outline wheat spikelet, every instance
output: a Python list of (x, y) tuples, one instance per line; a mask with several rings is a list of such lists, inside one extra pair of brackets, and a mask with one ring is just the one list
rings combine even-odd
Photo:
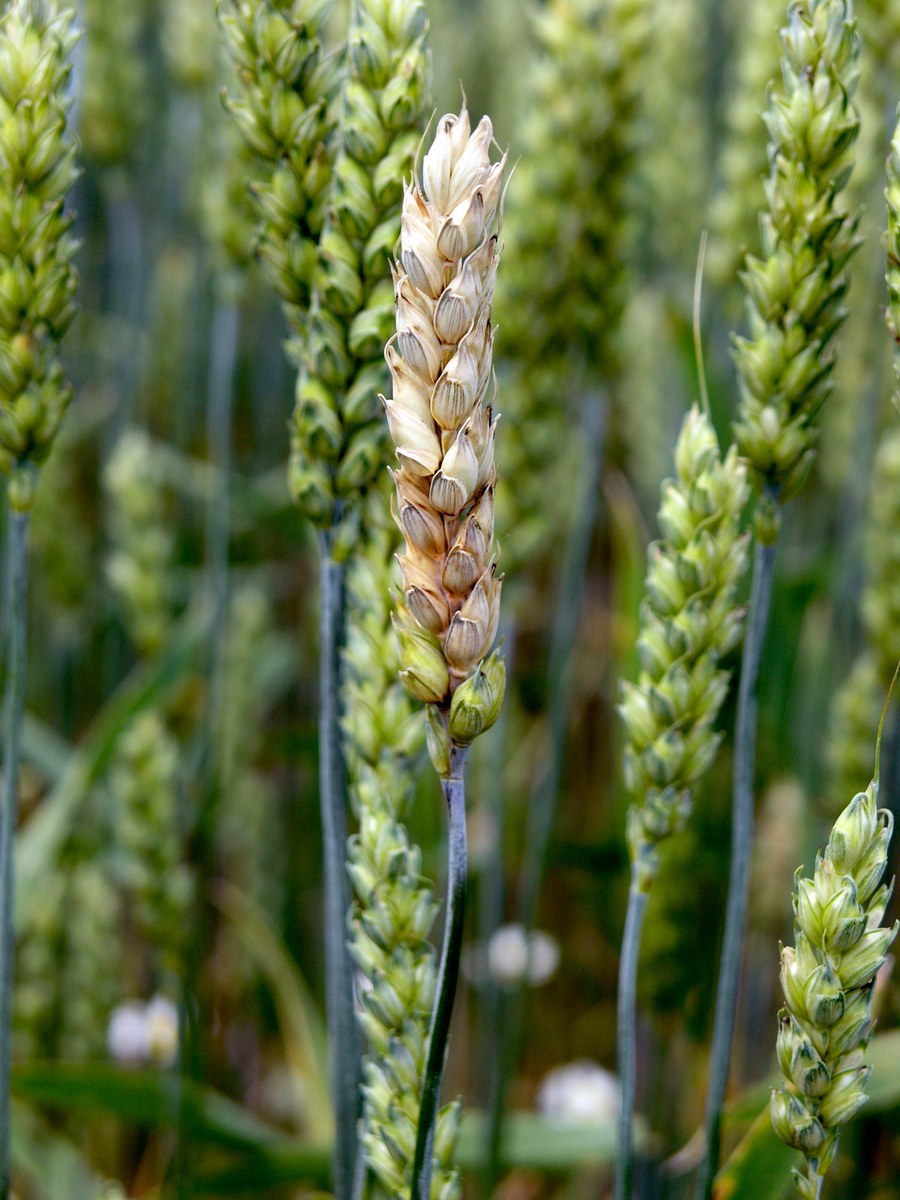
[(225, 101), (245, 141), (258, 158), (258, 169), (252, 187), (259, 221), (255, 248), (270, 282), (280, 296), (288, 322), (296, 336), (303, 336), (316, 261), (316, 243), (325, 217), (325, 193), (332, 173), (327, 143), (334, 124), (332, 100), (340, 81), (334, 58), (326, 54), (322, 44), (322, 27), (329, 5), (328, 0), (221, 0), (218, 9), (225, 39), (237, 71), (237, 94), (227, 96)]
[(781, 980), (786, 1003), (781, 1011), (777, 1050), (786, 1085), (772, 1093), (771, 1109), (773, 1126), (780, 1139), (805, 1153), (806, 1170), (792, 1172), (799, 1193), (806, 1200), (819, 1200), (822, 1180), (834, 1156), (840, 1129), (866, 1101), (865, 1085), (870, 1069), (864, 1064), (864, 1051), (874, 1025), (871, 1011), (873, 984), (899, 926), (881, 927), (893, 884), (881, 884), (894, 820), (887, 810), (878, 808), (879, 789), (877, 775), (865, 792), (857, 794), (837, 819), (824, 852), (818, 853), (813, 880), (796, 876), (794, 895), (795, 945), (781, 949)]
[(783, 35), (783, 88), (771, 90), (765, 118), (769, 134), (770, 173), (766, 185), (767, 209), (762, 216), (763, 257), (747, 257), (743, 279), (748, 298), (750, 336), (735, 339), (734, 355), (739, 375), (741, 406), (735, 429), (738, 446), (758, 476), (785, 500), (801, 489), (815, 454), (817, 413), (831, 391), (834, 335), (845, 315), (842, 304), (848, 281), (847, 263), (857, 245), (857, 218), (840, 207), (838, 196), (849, 175), (859, 123), (853, 104), (858, 41), (847, 0), (812, 0), (808, 3), (791, 3)]
[(458, 116), (444, 116), (423, 165), (423, 183), (407, 187), (403, 200), (400, 258), (396, 270), (397, 332), (385, 349), (393, 383), (392, 396), (383, 402), (400, 466), (395, 475), (398, 520), (407, 545), (401, 560), (405, 601), (394, 620), (400, 640), (401, 676), (412, 694), (429, 705), (429, 748), (438, 773), (448, 775), (451, 745), (466, 746), (495, 721), (503, 698), (505, 670), (497, 654), (486, 659), (495, 639), (499, 620), (500, 583), (493, 559), (494, 415), (484, 401), (492, 380), (491, 310), (499, 251), (497, 235), (492, 232), (506, 160), (491, 164), (492, 123), (485, 116), (473, 132), (465, 107)]
[(388, 261), (399, 236), (403, 182), (412, 172), (414, 155), (420, 138), (428, 87), (427, 25), (423, 0), (359, 0), (348, 35), (348, 64), (342, 87), (333, 176), (327, 194), (327, 217), (319, 242), (307, 336), (298, 350), (300, 365), (292, 427), (290, 483), (294, 499), (307, 516), (325, 526), (337, 520), (383, 470), (387, 435), (377, 399), (386, 382), (382, 349), (392, 330), (394, 309)]
[(689, 812), (692, 789), (711, 763), (720, 742), (712, 729), (728, 687), (730, 673), (719, 668), (719, 661), (741, 636), (743, 612), (734, 599), (746, 566), (747, 540), (738, 527), (748, 495), (746, 471), (733, 446), (722, 460), (710, 422), (696, 407), (686, 416), (676, 449), (676, 478), (663, 484), (660, 523), (664, 537), (650, 547), (638, 649), (643, 669), (636, 684), (624, 683), (620, 711), (627, 733), (624, 761), (626, 783), (636, 802), (629, 812), (628, 837), (630, 850), (641, 888), (648, 888), (657, 870), (657, 843), (680, 829)]

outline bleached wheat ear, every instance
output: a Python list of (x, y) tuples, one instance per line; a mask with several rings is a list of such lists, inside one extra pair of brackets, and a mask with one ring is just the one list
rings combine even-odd
[(435, 767), (444, 779), (450, 774), (451, 749), (466, 747), (496, 720), (503, 697), (505, 670), (497, 653), (487, 658), (497, 634), (501, 585), (495, 569), (493, 539), (494, 439), (496, 419), (485, 400), (493, 379), (491, 313), (499, 251), (498, 236), (492, 232), (506, 158), (491, 165), (492, 127), (486, 116), (472, 132), (465, 107), (459, 115), (442, 117), (434, 143), (423, 162), (423, 185), (410, 185), (403, 200), (400, 259), (396, 271), (397, 332), (385, 348), (394, 391), (383, 403), (400, 466), (395, 475), (398, 520), (407, 545), (401, 561), (405, 596), (395, 621), (401, 648), (401, 676), (412, 694), (429, 705), (429, 747)]

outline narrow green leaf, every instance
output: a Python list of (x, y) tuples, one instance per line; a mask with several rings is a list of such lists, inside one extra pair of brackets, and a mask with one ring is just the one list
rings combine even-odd
[(208, 621), (208, 614), (199, 607), (189, 611), (181, 621), (172, 639), (160, 655), (149, 662), (140, 664), (117, 690), (95, 719), (78, 748), (70, 755), (68, 763), (57, 784), (17, 838), (15, 915), (18, 922), (25, 921), (42, 887), (47, 864), (54, 862), (60, 846), (68, 836), (82, 801), (91, 786), (96, 784), (109, 764), (122, 731), (137, 713), (157, 703), (183, 676), (195, 657)]

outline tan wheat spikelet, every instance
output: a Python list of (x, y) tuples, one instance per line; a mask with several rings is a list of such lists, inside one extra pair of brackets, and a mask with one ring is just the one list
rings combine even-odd
[(408, 186), (403, 199), (400, 258), (395, 270), (397, 330), (385, 349), (394, 389), (384, 404), (400, 467), (395, 474), (398, 521), (407, 545), (401, 560), (405, 600), (397, 615), (402, 677), (412, 694), (431, 705), (429, 746), (439, 773), (448, 772), (450, 744), (467, 745), (496, 719), (504, 691), (503, 665), (495, 656), (484, 662), (495, 640), (499, 618), (500, 585), (493, 556), (494, 416), (486, 398), (493, 377), (491, 314), (499, 247), (494, 227), (506, 158), (491, 164), (492, 126), (485, 116), (473, 132), (464, 106), (460, 114), (442, 117), (433, 146), (423, 159), (423, 183)]

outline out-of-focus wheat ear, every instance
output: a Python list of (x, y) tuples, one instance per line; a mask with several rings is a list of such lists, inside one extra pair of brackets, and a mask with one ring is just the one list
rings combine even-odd
[[(882, 433), (871, 472), (864, 538), (863, 563), (865, 579), (859, 603), (865, 641), (849, 674), (834, 696), (828, 745), (834, 797), (842, 796), (860, 786), (866, 777), (870, 753), (871, 732), (884, 691), (900, 656), (900, 591), (896, 582), (900, 575), (900, 449), (900, 429), (891, 426)], [(900, 121), (894, 131), (886, 164), (886, 226), (883, 241), (886, 263), (887, 305), (885, 309), (885, 324), (894, 344), (895, 386), (893, 400), (900, 414)]]
[(158, 449), (143, 431), (132, 429), (121, 436), (104, 469), (103, 481), (109, 500), (109, 530), (111, 550), (106, 566), (107, 579), (119, 598), (130, 638), (141, 655), (151, 657), (161, 649), (174, 616), (171, 583), (174, 547), (166, 506)]
[(559, 549), (561, 534), (573, 524), (571, 475), (584, 472), (582, 456), (600, 454), (599, 440), (584, 446), (586, 397), (608, 390), (620, 366), (620, 327), (628, 290), (628, 265), (634, 250), (632, 188), (642, 168), (635, 154), (641, 138), (642, 98), (647, 87), (655, 0), (559, 0), (533, 9), (534, 52), (526, 71), (535, 101), (523, 107), (516, 135), (517, 161), (504, 207), (504, 267), (498, 279), (498, 355), (505, 367), (503, 402), (504, 482), (498, 490), (498, 515), (504, 530), (504, 566), (513, 577), (523, 563)]
[(140, 142), (140, 136), (149, 116), (149, 95), (147, 63), (141, 50), (147, 16), (144, 6), (129, 0), (84, 0), (81, 9), (83, 24), (83, 77), (80, 101), (79, 137), (85, 160), (108, 172), (125, 167)]
[(186, 917), (191, 906), (192, 878), (183, 859), (184, 848), (179, 835), (178, 806), (179, 795), (178, 762), (179, 745), (166, 726), (161, 713), (150, 709), (139, 713), (123, 733), (111, 771), (110, 784), (115, 800), (116, 835), (122, 859), (122, 882), (132, 909), (133, 921), (153, 949), (157, 984), (173, 990), (179, 985), (184, 967)]

